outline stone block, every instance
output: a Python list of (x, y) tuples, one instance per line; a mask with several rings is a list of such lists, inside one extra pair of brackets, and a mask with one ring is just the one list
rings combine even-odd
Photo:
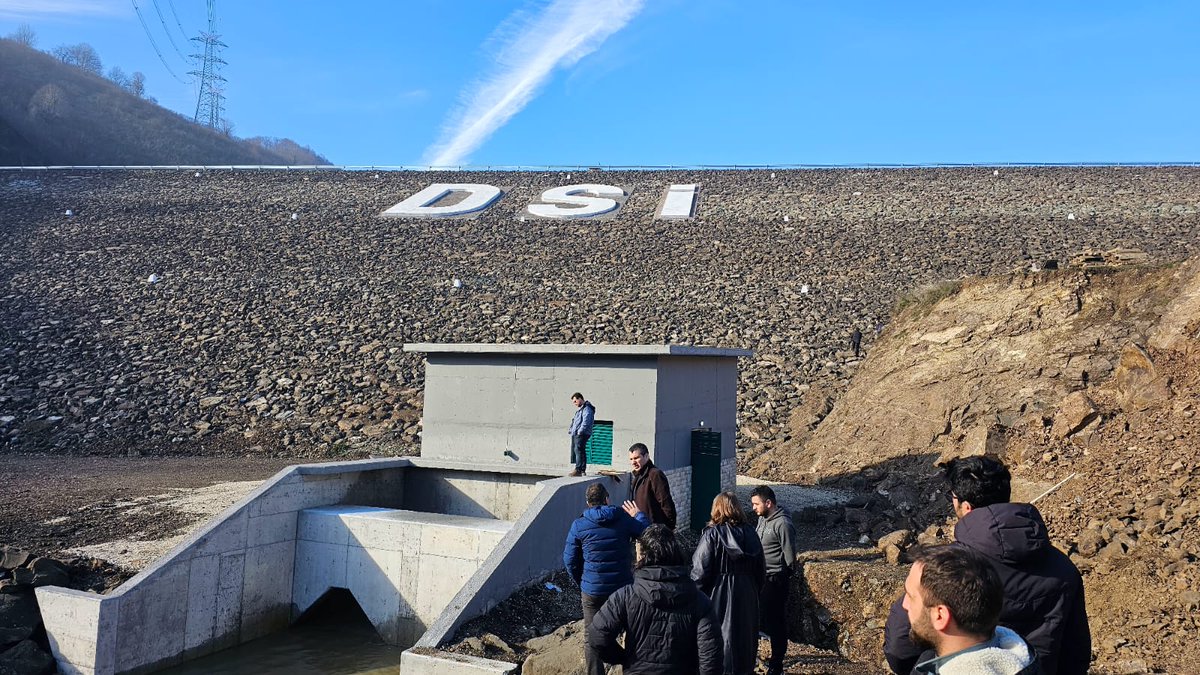
[(401, 581), (406, 571), (404, 556), (399, 552), (375, 549), (371, 550), (352, 546), (347, 549), (347, 586), (377, 630), (386, 641), (396, 643), (399, 620), (404, 617), (411, 617), (413, 613), (401, 593)]
[(219, 555), (192, 557), (187, 588), (187, 612), (185, 642), (185, 649), (192, 649), (204, 645), (212, 640), (216, 618), (220, 565)]
[(419, 618), (427, 624), (432, 624), (470, 578), (479, 568), (479, 564), (473, 560), (429, 554), (423, 551), (419, 563), (417, 587), (417, 596), (412, 604)]
[(319, 542), (344, 546), (348, 544), (349, 533), (341, 519), (342, 509), (335, 507), (328, 508), (313, 508), (302, 511), (298, 514), (297, 539), (303, 541)]
[(186, 595), (181, 595), (180, 590), (188, 587), (191, 565), (175, 563), (164, 567), (156, 576), (146, 579), (120, 597), (120, 608), (118, 613), (116, 633), (116, 663), (119, 670), (128, 670), (166, 660), (184, 651), (188, 611)]
[(348, 546), (315, 542), (301, 541), (296, 544), (296, 555), (293, 588), (290, 600), (298, 612), (303, 613), (324, 594), (330, 587), (347, 588), (347, 566)]
[(219, 574), (213, 633), (213, 649), (221, 649), (238, 644), (241, 619), (241, 601), (244, 578), (245, 552), (230, 552), (219, 557)]
[(478, 551), (478, 534), (473, 530), (455, 527), (448, 527), (430, 524), (426, 524), (422, 529), (420, 550), (422, 554), (435, 554), (442, 557), (455, 558), (474, 561), (477, 557)]
[(509, 663), (465, 655), (439, 651), (432, 654), (420, 654), (405, 650), (401, 657), (400, 671), (407, 675), (507, 675), (516, 672), (517, 664)]
[(192, 546), (180, 552), (180, 557), (190, 557), (222, 554), (227, 552), (245, 549), (246, 541), (247, 509), (241, 509), (222, 521), (216, 523), (196, 540)]
[(266, 635), (286, 629), (290, 622), (290, 608), (286, 606), (276, 606), (265, 611), (252, 613), (243, 613), (240, 630), (240, 638), (242, 642), (250, 641)]
[(297, 531), (298, 512), (289, 511), (271, 515), (252, 517), (248, 518), (246, 543), (248, 547), (255, 547), (295, 539)]
[[(243, 578), (242, 601), (243, 629), (246, 624), (245, 615), (266, 612), (282, 606), (290, 612), (296, 544), (295, 540), (246, 549)], [(242, 640), (247, 640), (243, 630)]]

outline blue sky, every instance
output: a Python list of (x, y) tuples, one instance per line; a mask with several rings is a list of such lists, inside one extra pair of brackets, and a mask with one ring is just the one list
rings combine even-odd
[[(791, 164), (1200, 161), (1200, 2), (801, 2), (797, 0), (543, 0), (538, 2), (399, 0), (338, 3), (270, 0), (218, 3), (219, 30), (226, 44), (227, 114), (239, 136), (286, 136), (315, 149), (337, 164), (412, 165), (443, 157), (474, 165)], [(152, 49), (129, 0), (0, 0), (0, 36), (28, 22), (44, 51), (61, 44), (89, 42), (106, 65), (147, 74), (147, 91), (163, 105), (189, 116), (194, 112), (196, 86), (173, 80)], [(180, 49), (189, 54), (171, 14), (172, 2), (189, 36), (204, 26), (204, 0), (157, 0)], [(180, 75), (193, 68), (174, 53), (151, 0), (136, 0), (171, 68)], [(590, 31), (559, 54), (546, 46), (553, 31)], [(517, 103), (507, 101), (513, 81), (526, 86)], [(540, 78), (525, 77), (540, 58)], [(488, 106), (497, 100), (509, 107), (500, 114)]]

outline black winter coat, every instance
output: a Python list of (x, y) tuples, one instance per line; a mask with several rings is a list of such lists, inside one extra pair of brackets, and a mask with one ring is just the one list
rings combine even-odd
[[(692, 673), (719, 675), (722, 670), (722, 643), (711, 603), (689, 577), (687, 566), (646, 567), (636, 570), (634, 583), (613, 592), (593, 620), (586, 639), (603, 661), (621, 665), (627, 675), (666, 675)], [(618, 644), (617, 638), (623, 631), (625, 635), (624, 648)]]
[(723, 641), (723, 672), (727, 675), (748, 675), (754, 671), (758, 644), (759, 594), (765, 579), (765, 562), (762, 547), (755, 529), (747, 524), (737, 525), (725, 524), (707, 527), (702, 533), (694, 555), (691, 576), (702, 592), (711, 598)]
[[(1091, 639), (1081, 575), (1069, 558), (1050, 544), (1043, 518), (1035, 507), (1028, 504), (1004, 503), (974, 509), (960, 520), (955, 528), (956, 545), (964, 545), (986, 556), (999, 575), (1004, 587), (1004, 603), (999, 623), (1017, 632), (1036, 654), (1042, 672), (1046, 675), (1085, 675), (1091, 659)], [(891, 608), (885, 631), (885, 655), (895, 673), (910, 673), (921, 652), (908, 637), (910, 625), (900, 597)]]

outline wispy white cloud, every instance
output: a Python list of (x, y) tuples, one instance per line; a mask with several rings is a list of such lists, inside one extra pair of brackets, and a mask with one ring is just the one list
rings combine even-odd
[(119, 0), (0, 0), (0, 19), (17, 20), (72, 18), (90, 16), (110, 16), (123, 14), (127, 4)]
[(506, 123), (534, 98), (556, 68), (568, 68), (599, 47), (607, 38), (627, 24), (643, 8), (644, 0), (552, 0), (541, 12), (519, 14), (505, 22), (489, 42), (496, 64), (492, 71), (467, 88), (442, 130), (439, 140), (426, 150), (423, 163), (435, 166), (452, 166), (461, 164), (498, 129)]

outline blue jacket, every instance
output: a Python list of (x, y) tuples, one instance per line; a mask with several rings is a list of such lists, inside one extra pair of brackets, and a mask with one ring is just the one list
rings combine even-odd
[(620, 508), (608, 504), (589, 508), (572, 525), (566, 539), (563, 556), (564, 566), (584, 593), (594, 596), (606, 596), (633, 582), (633, 547), (631, 541), (651, 524), (645, 513), (640, 513), (636, 519), (631, 517)]
[(570, 435), (590, 436), (593, 430), (595, 411), (595, 407), (588, 401), (586, 401), (575, 411), (569, 430)]

